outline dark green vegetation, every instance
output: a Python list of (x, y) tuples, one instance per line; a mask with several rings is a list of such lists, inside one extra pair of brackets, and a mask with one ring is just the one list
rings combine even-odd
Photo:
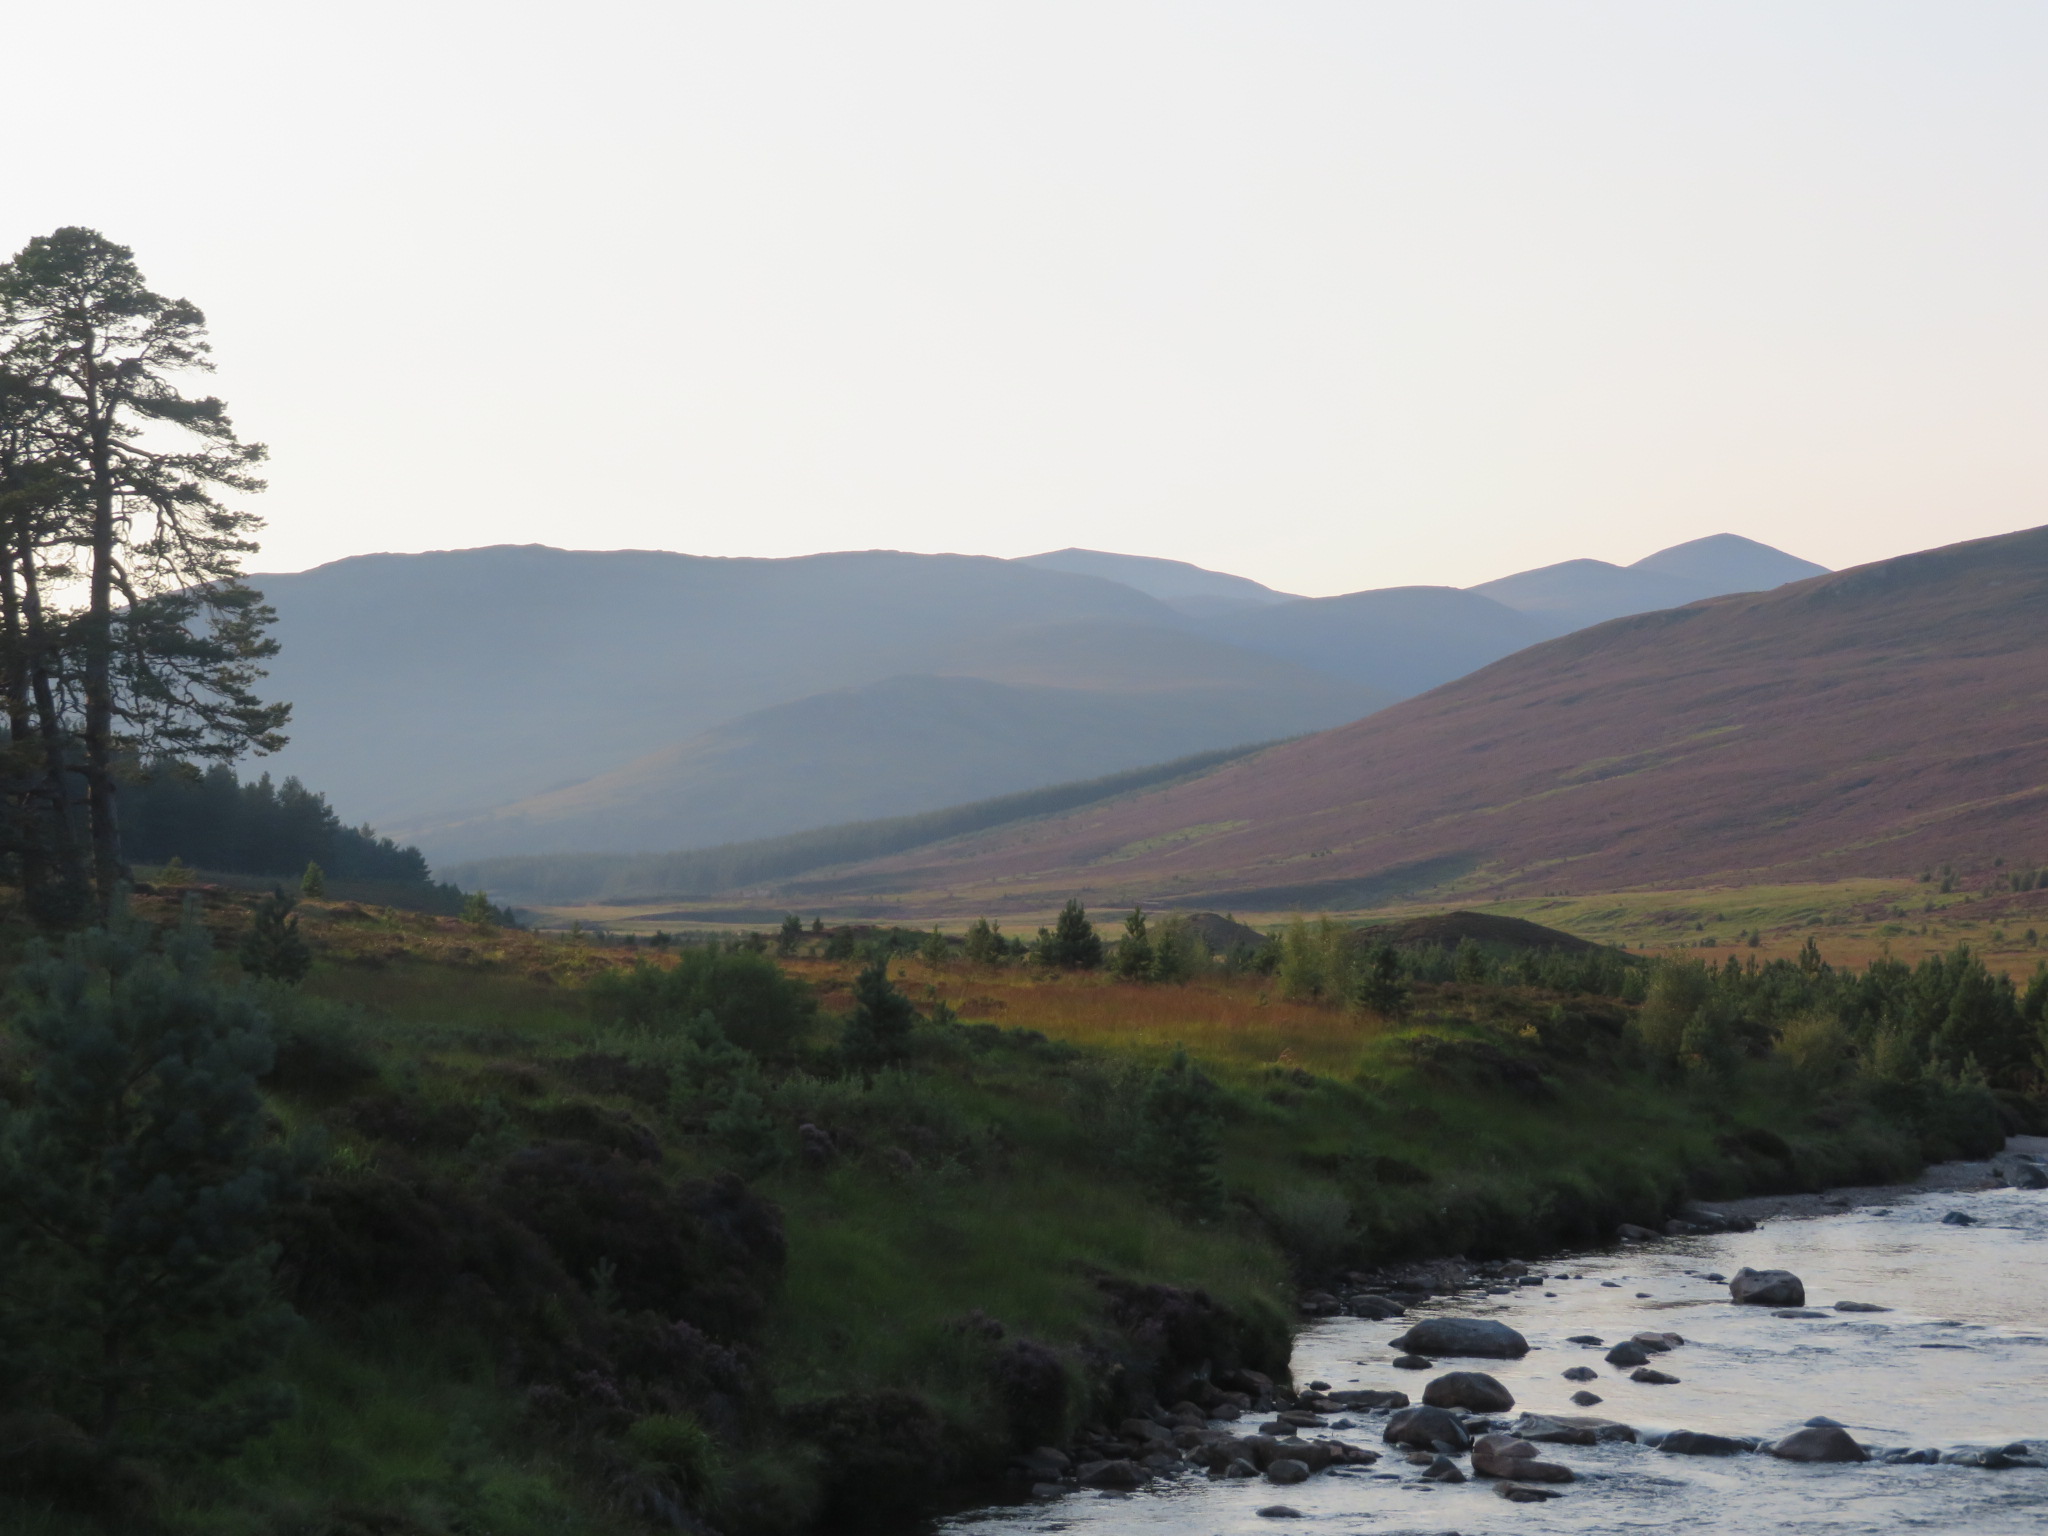
[[(566, 904), (592, 901), (627, 902), (708, 895), (771, 880), (787, 880), (839, 864), (888, 855), (993, 827), (1073, 809), (1196, 774), (1261, 749), (1256, 745), (1199, 754), (1146, 768), (1004, 796), (924, 814), (833, 826), (784, 836), (677, 853), (647, 854), (549, 854), (486, 859), (456, 866), (449, 872), (459, 883), (484, 885), (520, 902)], [(798, 882), (797, 890), (821, 896), (831, 891), (830, 877)]]
[[(1293, 1288), (1348, 1268), (1412, 1255), (1526, 1255), (1660, 1217), (1685, 1198), (1895, 1176), (2040, 1120), (2046, 977), (2017, 992), (1960, 953), (1918, 967), (1647, 963), (1602, 950), (1394, 944), (1307, 922), (1271, 946), (1273, 976), (1211, 962), (1186, 984), (1059, 967), (1017, 958), (814, 959), (830, 938), (795, 924), (787, 943), (631, 950), (308, 900), (298, 909), (317, 959), (302, 986), (251, 978), (231, 960), (259, 914), (216, 892), (205, 912), (221, 937), (212, 966), (168, 904), (143, 903), (161, 929), (154, 957), (97, 936), (16, 971), (0, 1084), (8, 1112), (0, 1383), (19, 1451), (0, 1457), (0, 1527), (31, 1531), (620, 1533), (671, 1528), (682, 1511), (728, 1532), (845, 1529), (998, 1476), (1009, 1455), (1180, 1385), (1199, 1361), (1283, 1372)], [(235, 1189), (239, 1222), (201, 1224), (223, 1262), (199, 1274), (190, 1308), (133, 1331), (125, 1367), (161, 1383), (109, 1420), (87, 1360), (100, 1310), (87, 1268), (24, 1224), (42, 1191), (108, 1233), (120, 1185), (14, 1172), (98, 1166), (73, 1151), (114, 1122), (88, 1111), (121, 1092), (144, 1146), (163, 1094), (219, 1106), (206, 1154), (172, 1169), (193, 1188)], [(132, 1071), (80, 1075), (76, 1018), (126, 1040)], [(60, 1300), (74, 1321), (31, 1328)], [(1265, 1002), (1276, 986), (1323, 1000)], [(278, 1302), (303, 1320), (284, 1340)]]

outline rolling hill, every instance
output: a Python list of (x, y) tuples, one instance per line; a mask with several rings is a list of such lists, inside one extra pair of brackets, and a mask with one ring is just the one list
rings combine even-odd
[(870, 550), (778, 560), (505, 547), (353, 558), (297, 574), (254, 578), (278, 611), (281, 652), (266, 691), (294, 702), (290, 748), (264, 766), (320, 786), (350, 812), (424, 848), (437, 862), (542, 851), (703, 847), (842, 822), (900, 815), (1335, 726), (1446, 681), (1554, 633), (1559, 621), (1456, 588), (1394, 588), (1306, 600), (1186, 563), (1073, 549), (1015, 561)]
[(834, 872), (831, 888), (934, 912), (1039, 908), (1073, 893), (1092, 903), (1346, 909), (1420, 891), (1569, 892), (1687, 883), (1908, 873), (1940, 863), (2048, 856), (2048, 527), (1885, 561), (1757, 594), (1725, 597), (1606, 623), (1540, 644), (1356, 723), (1256, 754), (1168, 788)]
[(1676, 606), (1728, 593), (1762, 591), (1827, 573), (1826, 568), (1740, 536), (1721, 533), (1670, 547), (1623, 567), (1594, 559), (1571, 560), (1519, 573), (1467, 589), (1547, 624), (1555, 635), (1614, 618)]

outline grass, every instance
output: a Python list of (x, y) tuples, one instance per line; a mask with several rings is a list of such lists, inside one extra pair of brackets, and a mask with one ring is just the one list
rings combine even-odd
[[(1544, 1029), (1562, 1009), (1596, 1005), (1527, 988), (1423, 984), (1406, 1022), (1279, 996), (1271, 979), (1219, 972), (1178, 987), (904, 958), (891, 967), (900, 987), (928, 1012), (941, 1003), (974, 1028), (921, 1031), (914, 1060), (867, 1080), (835, 1071), (828, 1054), (856, 967), (809, 957), (788, 961), (825, 1010), (803, 1071), (756, 1073), (766, 1152), (720, 1138), (695, 1105), (736, 1091), (706, 1079), (680, 1032), (597, 1021), (578, 989), (601, 971), (650, 959), (647, 947), (503, 930), (331, 901), (300, 909), (319, 959), (303, 993), (344, 1017), (377, 1076), (357, 1087), (272, 1094), (287, 1128), (328, 1127), (336, 1169), (440, 1181), (485, 1198), (507, 1154), (599, 1126), (654, 1138), (659, 1179), (675, 1186), (739, 1166), (780, 1213), (788, 1256), (757, 1331), (743, 1342), (765, 1398), (779, 1404), (886, 1391), (914, 1392), (985, 1472), (1006, 1443), (984, 1318), (1056, 1352), (1076, 1386), (1071, 1416), (1106, 1410), (1100, 1362), (1118, 1353), (1099, 1276), (1205, 1290), (1258, 1336), (1280, 1339), (1296, 1285), (1348, 1265), (1454, 1252), (1484, 1257), (1601, 1240), (1621, 1220), (1656, 1220), (1681, 1199), (1903, 1174), (1921, 1155), (1915, 1140), (1767, 1062), (1711, 1092), (1645, 1072), (1618, 1036), (1546, 1047)], [(428, 1536), (471, 1530), (506, 1536), (609, 1536), (642, 1528), (613, 1512), (570, 1447), (534, 1431), (508, 1349), (461, 1312), (436, 1318), (316, 1318), (288, 1362), (301, 1413), (210, 1476), (177, 1483), (167, 1521), (174, 1530), (242, 1536)], [(1675, 944), (1761, 927), (1781, 951), (1817, 931), (1827, 949), (1856, 928), (1827, 918), (1897, 904), (1896, 887), (1857, 885), (1508, 902), (1493, 909), (1640, 946), (1662, 932)], [(1216, 1083), (1225, 1213), (1196, 1221), (1165, 1207), (1133, 1153), (1144, 1082), (1175, 1048), (1186, 1048)], [(734, 1534), (800, 1529), (820, 1516), (832, 1462), (757, 1425), (724, 1445), (755, 1509), (720, 1514)], [(0, 1505), (0, 1528), (72, 1536), (94, 1527)], [(441, 1135), (401, 1139), (359, 1113), (365, 1102), (393, 1106)], [(247, 901), (214, 892), (205, 909), (228, 948)], [(835, 1150), (823, 1160), (805, 1156), (798, 1125), (822, 1127)], [(591, 1052), (624, 1065), (616, 1083), (576, 1069)], [(670, 1074), (674, 1091), (634, 1088), (642, 1068)]]

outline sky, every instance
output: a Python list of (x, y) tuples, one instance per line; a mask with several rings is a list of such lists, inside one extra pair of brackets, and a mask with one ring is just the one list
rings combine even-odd
[(2048, 522), (2048, 90), (2048, 6), (2011, 0), (1656, 0), (889, 3), (363, 0), (343, 6), (107, 0), (10, 13), (0, 248), (76, 223), (132, 246), (154, 286), (205, 308), (236, 423), (273, 452), (260, 569), (293, 570), (355, 553), (524, 542), (774, 556), (871, 546), (1012, 556), (1071, 545), (1187, 559), (1311, 595), (1414, 582), (1466, 585), (1575, 555), (1626, 562), (1683, 539), (1735, 531), (1834, 567)]

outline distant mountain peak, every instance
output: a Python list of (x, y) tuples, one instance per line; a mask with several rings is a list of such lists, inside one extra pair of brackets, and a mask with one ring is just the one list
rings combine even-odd
[(1281, 593), (1248, 578), (1211, 570), (1184, 561), (1071, 547), (1016, 559), (1014, 563), (1102, 578), (1120, 583), (1192, 615), (1202, 617), (1294, 600), (1294, 594)]
[(1635, 561), (1628, 569), (1710, 583), (1729, 591), (1761, 590), (1830, 573), (1828, 568), (1739, 535), (1720, 533), (1677, 544)]

